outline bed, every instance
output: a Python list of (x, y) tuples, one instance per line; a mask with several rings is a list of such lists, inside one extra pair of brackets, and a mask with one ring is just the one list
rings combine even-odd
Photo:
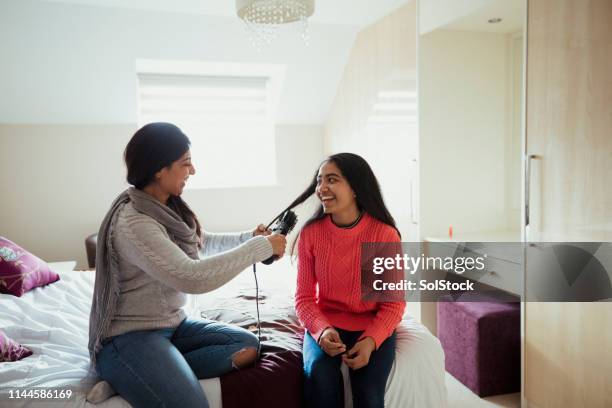
[[(0, 405), (14, 407), (37, 406), (58, 407), (118, 408), (131, 406), (117, 395), (95, 405), (85, 400), (96, 379), (87, 376), (89, 361), (87, 349), (89, 312), (95, 272), (77, 272), (59, 268), (55, 271), (62, 277), (58, 282), (29, 292), (20, 298), (0, 294), (0, 326), (8, 336), (31, 349), (35, 354), (18, 362), (0, 363)], [(269, 267), (258, 265), (260, 309), (262, 324), (262, 358), (255, 366), (217, 378), (200, 381), (212, 408), (228, 408), (244, 406), (299, 406), (301, 399), (301, 344), (303, 333), (293, 309), (293, 292), (295, 285), (295, 266), (286, 258)], [(385, 403), (387, 407), (417, 408), (429, 407), (442, 408), (446, 406), (446, 390), (444, 382), (444, 355), (439, 341), (425, 328), (407, 315), (398, 328), (396, 360), (386, 387)], [(232, 323), (251, 330), (255, 330), (255, 294), (253, 273), (247, 270), (222, 288), (189, 300), (188, 311), (192, 317), (199, 316)], [(70, 400), (42, 401), (8, 399), (8, 391), (14, 387), (69, 389), (75, 394)], [(350, 384), (345, 380), (346, 407), (351, 407)]]

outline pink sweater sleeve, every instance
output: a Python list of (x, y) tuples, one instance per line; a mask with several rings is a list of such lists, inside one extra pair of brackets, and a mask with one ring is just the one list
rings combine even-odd
[(308, 241), (308, 234), (303, 231), (300, 235), (298, 243), (298, 269), (295, 302), (296, 312), (299, 319), (316, 341), (317, 341), (325, 329), (332, 326), (321, 311), (316, 302), (316, 292), (317, 284), (314, 265), (315, 265), (312, 249)]
[[(373, 338), (378, 349), (383, 342), (392, 334), (399, 324), (402, 318), (406, 305), (402, 295), (397, 301), (385, 302), (379, 302), (376, 316), (359, 338), (362, 339), (369, 336)], [(401, 240), (396, 231), (393, 230), (384, 236), (383, 242), (396, 242), (400, 245)], [(403, 275), (403, 271), (396, 271), (397, 277), (399, 280)], [(401, 251), (401, 246), (398, 246), (397, 251)]]

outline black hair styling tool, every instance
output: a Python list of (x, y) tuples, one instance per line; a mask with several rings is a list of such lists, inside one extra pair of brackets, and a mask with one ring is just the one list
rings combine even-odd
[[(295, 213), (291, 210), (287, 210), (278, 220), (272, 229), (272, 233), (275, 234), (275, 233), (285, 235), (285, 236), (292, 231), (295, 226), (297, 222), (297, 217)], [(272, 264), (275, 260), (280, 259), (275, 254), (261, 263), (268, 265)]]
[[(287, 209), (276, 217), (266, 228), (267, 229), (276, 221), (277, 221), (272, 229), (273, 233), (278, 233), (286, 236), (289, 233), (293, 230), (297, 222), (297, 215), (292, 211)], [(257, 332), (259, 343), (257, 353), (258, 357), (261, 355), (261, 326), (259, 308), (259, 291), (256, 270), (256, 264), (253, 264), (253, 271), (255, 280), (256, 292), (255, 301), (256, 299), (257, 327)], [(263, 261), (264, 264), (269, 265), (279, 258), (275, 255), (274, 255)]]

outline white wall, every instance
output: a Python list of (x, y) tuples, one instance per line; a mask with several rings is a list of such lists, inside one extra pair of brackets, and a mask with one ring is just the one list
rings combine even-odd
[(514, 89), (509, 35), (479, 32), (437, 30), (420, 37), (420, 106), (421, 110), (420, 167), (421, 202), (420, 207), (421, 237), (447, 236), (451, 224), (457, 237), (467, 232), (518, 229), (519, 219), (513, 219), (511, 212), (519, 207), (510, 202), (520, 197), (515, 180), (520, 180), (520, 168), (512, 164), (521, 158), (509, 153), (521, 145), (512, 141), (513, 105), (511, 96)]
[[(412, 218), (410, 183), (415, 181), (413, 159), (418, 158), (418, 127), (414, 125), (367, 126), (368, 117), (374, 113), (373, 108), (379, 91), (401, 90), (416, 91), (417, 24), (416, 1), (409, 2), (370, 26), (359, 32), (349, 58), (325, 127), (324, 149), (326, 154), (347, 151), (362, 155), (372, 167), (381, 185), (386, 203), (395, 218), (404, 241), (418, 240), (418, 227)], [(418, 194), (418, 187), (415, 183), (412, 190), (413, 194)]]
[(236, 17), (219, 17), (55, 3), (32, 0), (1, 0), (0, 5), (0, 91), (0, 123), (64, 124), (69, 123), (137, 123), (135, 60), (140, 59), (184, 60), (287, 64), (287, 73), (276, 122), (284, 123), (322, 123), (326, 117), (357, 29), (351, 25), (310, 24), (310, 46), (305, 46), (299, 34), (291, 32), (278, 38), (270, 47), (257, 52), (250, 43), (243, 23)]
[[(136, 125), (0, 125), (0, 183), (2, 194), (0, 205), (0, 235), (7, 237), (48, 261), (77, 260), (80, 267), (87, 267), (83, 239), (96, 230), (115, 196), (125, 188), (125, 168), (122, 162), (122, 152)], [(280, 125), (276, 130), (278, 177), (278, 186), (211, 190), (190, 190), (184, 193), (184, 197), (198, 215), (206, 230), (219, 231), (251, 229), (260, 222), (268, 222), (307, 186), (322, 157), (322, 127), (314, 125)], [(256, 166), (259, 159), (254, 158), (253, 162), (231, 171), (248, 171), (250, 166)], [(194, 160), (195, 165), (204, 168), (206, 163), (198, 163), (197, 156)], [(223, 169), (207, 169), (201, 171), (220, 171)]]
[[(323, 157), (323, 128), (318, 125), (278, 125), (276, 129), (276, 153), (278, 186), (268, 186), (260, 187), (202, 190), (186, 190), (184, 197), (197, 211), (205, 228), (212, 231), (252, 229), (260, 222), (267, 223), (296, 198), (309, 184)], [(244, 164), (241, 169), (236, 169), (232, 171), (249, 171), (249, 167), (256, 166), (258, 161), (268, 159), (263, 157)], [(222, 169), (208, 169), (204, 171), (219, 171)], [(298, 216), (303, 214), (298, 211)]]
[[(259, 54), (251, 45), (242, 24), (237, 18), (88, 6), (27, 0), (2, 0), (0, 4), (0, 173), (0, 234), (13, 240), (49, 261), (78, 260), (80, 268), (86, 266), (83, 238), (96, 231), (113, 198), (126, 187), (122, 152), (137, 125), (136, 59), (160, 59), (287, 64), (287, 70), (277, 118), (276, 135), (277, 186), (185, 191), (185, 197), (200, 217), (205, 228), (214, 231), (251, 229), (259, 222), (267, 222), (290, 202), (308, 183), (322, 156), (322, 123), (328, 110), (357, 29), (349, 25), (312, 24), (310, 46), (304, 46), (299, 35), (280, 38)], [(229, 171), (247, 171), (260, 160), (275, 159), (263, 157)], [(228, 171), (210, 168), (194, 160), (200, 171)]]
[[(416, 170), (413, 160), (418, 157), (418, 127), (414, 125), (391, 125), (371, 127), (367, 123), (368, 116), (372, 115), (378, 92), (392, 90), (416, 91), (417, 43), (417, 23), (416, 0), (413, 0), (358, 33), (337, 92), (325, 129), (324, 149), (326, 154), (348, 151), (362, 155), (371, 166), (379, 181), (387, 207), (395, 219), (403, 241), (416, 241), (419, 237), (418, 226), (412, 219), (412, 194), (418, 194)], [(406, 312), (418, 320), (420, 319), (420, 302), (408, 302)], [(399, 83), (402, 89), (396, 89)]]

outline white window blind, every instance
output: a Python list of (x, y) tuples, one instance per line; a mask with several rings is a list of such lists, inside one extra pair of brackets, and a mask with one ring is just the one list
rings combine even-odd
[(180, 127), (192, 142), (191, 152), (197, 175), (191, 177), (186, 188), (220, 188), (271, 185), (276, 183), (275, 137), (268, 77), (235, 77), (188, 75), (142, 74), (137, 76), (139, 80), (139, 121), (141, 126), (147, 123), (160, 121), (173, 123)]

